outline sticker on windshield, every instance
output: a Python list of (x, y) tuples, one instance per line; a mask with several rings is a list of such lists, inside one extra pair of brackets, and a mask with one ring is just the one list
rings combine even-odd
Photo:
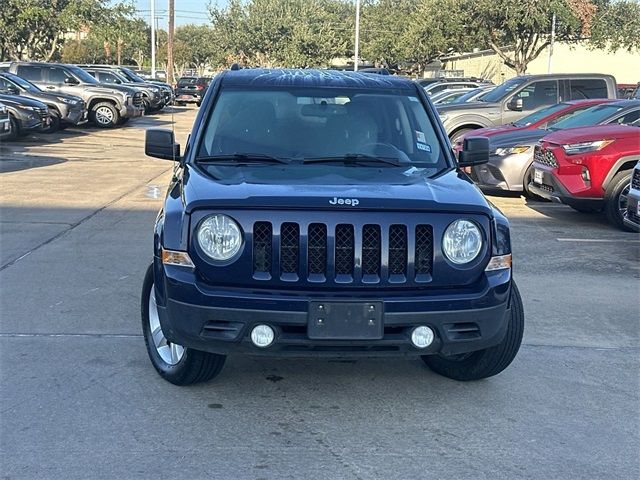
[(426, 152), (431, 153), (432, 151), (430, 145), (418, 142), (417, 145), (416, 143), (418, 149)]
[(420, 131), (415, 131), (416, 135), (417, 142), (420, 142), (426, 144), (426, 139), (424, 133)]

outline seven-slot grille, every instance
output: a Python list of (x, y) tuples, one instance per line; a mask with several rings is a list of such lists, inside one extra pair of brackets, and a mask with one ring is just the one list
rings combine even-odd
[(547, 165), (554, 168), (559, 167), (556, 159), (552, 152), (537, 145), (534, 150), (534, 161), (538, 162), (542, 164)]
[(640, 190), (640, 169), (635, 168), (633, 172), (631, 185), (632, 183), (632, 188), (635, 189)]
[(384, 281), (391, 283), (404, 283), (408, 281), (430, 282), (433, 263), (433, 231), (431, 225), (420, 224), (411, 226), (400, 224), (385, 225), (373, 224), (356, 225), (348, 224), (329, 225), (322, 223), (299, 224), (290, 222), (274, 225), (269, 222), (259, 221), (253, 224), (252, 252), (253, 260), (253, 277), (258, 280), (268, 280), (276, 276), (285, 281), (306, 280), (312, 282), (334, 281), (338, 283), (352, 283), (377, 284)]

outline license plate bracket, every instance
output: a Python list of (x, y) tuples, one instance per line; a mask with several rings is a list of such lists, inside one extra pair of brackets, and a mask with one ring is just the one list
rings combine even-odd
[(534, 171), (534, 183), (539, 184), (543, 184), (543, 171), (536, 169)]
[(309, 303), (308, 326), (307, 332), (310, 339), (327, 340), (367, 340), (382, 339), (384, 332), (382, 302), (328, 302), (314, 301)]

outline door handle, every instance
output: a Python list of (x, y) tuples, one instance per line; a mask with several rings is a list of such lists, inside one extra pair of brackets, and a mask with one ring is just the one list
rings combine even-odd
[(53, 86), (46, 86), (46, 89), (50, 90), (54, 90), (56, 88)]

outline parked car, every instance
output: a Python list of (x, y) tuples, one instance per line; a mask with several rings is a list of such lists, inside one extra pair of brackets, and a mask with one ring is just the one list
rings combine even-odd
[(495, 85), (489, 85), (485, 86), (479, 87), (473, 89), (467, 90), (464, 95), (461, 96), (452, 102), (454, 104), (465, 103), (469, 102), (476, 101), (482, 96), (495, 88)]
[(166, 73), (162, 70), (156, 71), (157, 78), (155, 79), (151, 78), (146, 80), (143, 78), (130, 68), (122, 66), (96, 66), (102, 68), (109, 68), (117, 71), (128, 79), (130, 82), (142, 84), (147, 83), (157, 86), (162, 90), (164, 98), (164, 105), (172, 105), (174, 98), (174, 90), (166, 81)]
[(422, 87), (427, 87), (431, 85), (436, 83), (457, 82), (469, 82), (487, 84), (492, 84), (491, 80), (487, 80), (476, 77), (430, 77), (428, 78), (424, 78), (416, 79), (415, 82)]
[(448, 135), (455, 142), (457, 138), (472, 130), (511, 123), (539, 109), (568, 100), (595, 98), (617, 98), (617, 86), (613, 76), (599, 74), (554, 74), (550, 75), (531, 75), (516, 77), (505, 82), (483, 96), (476, 102), (440, 106), (438, 110)]
[(36, 133), (41, 132), (48, 127), (50, 120), (48, 107), (44, 103), (20, 96), (0, 94), (0, 100), (8, 110), (9, 116), (10, 129), (7, 136), (9, 140), (24, 136), (30, 133)]
[(209, 85), (211, 78), (205, 77), (181, 77), (176, 84), (175, 95), (175, 104), (179, 105), (183, 105), (186, 103), (195, 103), (199, 107)]
[(112, 69), (102, 68), (98, 68), (90, 66), (78, 65), (85, 71), (98, 80), (100, 83), (110, 85), (125, 85), (141, 90), (145, 114), (156, 112), (164, 107), (164, 96), (160, 87), (150, 83), (134, 83), (117, 71)]
[(39, 101), (45, 104), (49, 108), (50, 122), (46, 132), (51, 134), (61, 128), (66, 128), (67, 126), (85, 124), (88, 120), (88, 112), (85, 104), (82, 98), (61, 93), (54, 94), (45, 92), (41, 90), (36, 86), (28, 81), (16, 75), (6, 72), (0, 72), (0, 93), (11, 95), (17, 95)]
[(497, 190), (522, 191), (529, 197), (535, 196), (528, 189), (533, 172), (534, 149), (538, 142), (552, 131), (556, 131), (596, 125), (619, 124), (633, 124), (640, 116), (640, 102), (635, 100), (615, 101), (603, 99), (575, 101), (549, 116), (554, 116), (536, 128), (514, 129), (510, 131), (489, 132), (490, 146), (490, 159), (486, 165), (480, 165), (472, 168), (471, 177), (486, 193)]
[(624, 222), (627, 209), (627, 197), (630, 187), (633, 168), (640, 159), (640, 119), (632, 125), (604, 125), (559, 131), (544, 137), (536, 149), (533, 176), (528, 188), (534, 193), (544, 198), (568, 205), (579, 212), (593, 212), (603, 210), (610, 222), (622, 229), (628, 229)]
[(464, 95), (472, 89), (470, 88), (464, 88), (460, 89), (456, 88), (457, 89), (449, 89), (443, 90), (431, 96), (432, 103), (435, 105), (443, 105), (455, 102), (456, 100)]
[(471, 89), (489, 85), (493, 85), (492, 84), (480, 81), (473, 81), (469, 80), (461, 81), (454, 81), (448, 80), (429, 84), (423, 88), (428, 95), (432, 96), (444, 90), (453, 89)]
[(437, 373), (459, 380), (481, 379), (501, 372), (514, 358), (521, 342), (524, 320), (520, 295), (512, 279), (508, 221), (457, 168), (488, 160), (488, 139), (469, 139), (456, 165), (448, 140), (424, 91), (413, 82), (390, 76), (311, 70), (243, 69), (221, 73), (211, 84), (219, 94), (207, 97), (195, 122), (184, 157), (170, 130), (147, 130), (145, 154), (179, 162), (155, 228), (154, 259), (145, 276), (142, 295), (142, 325), (149, 358), (161, 377), (180, 386), (216, 377), (229, 353), (275, 356), (418, 355)]
[(9, 112), (7, 108), (4, 104), (0, 102), (0, 139), (7, 137), (10, 133), (11, 125), (10, 121)]
[(68, 94), (81, 97), (87, 106), (89, 113), (89, 119), (97, 126), (103, 128), (111, 128), (127, 122), (129, 119), (141, 116), (144, 111), (142, 93), (137, 89), (122, 85), (115, 85), (105, 86), (79, 67), (67, 64), (35, 62), (9, 62), (0, 64), (0, 70), (9, 71), (29, 81), (47, 92)]
[(640, 160), (635, 166), (632, 174), (632, 178), (629, 192), (627, 196), (627, 209), (626, 214), (623, 219), (625, 226), (629, 229), (640, 233)]
[(619, 82), (618, 87), (618, 98), (623, 99), (629, 99), (633, 98), (633, 95), (635, 91), (638, 86), (638, 84), (620, 84)]

